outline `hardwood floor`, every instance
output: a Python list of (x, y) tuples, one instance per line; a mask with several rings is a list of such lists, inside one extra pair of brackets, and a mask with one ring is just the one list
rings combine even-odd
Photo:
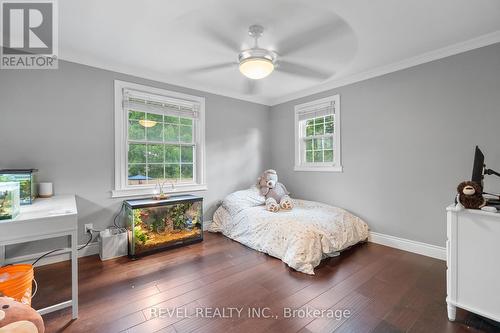
[[(218, 234), (207, 234), (204, 242), (156, 254), (134, 261), (124, 257), (102, 263), (97, 256), (81, 258), (79, 269), (80, 314), (76, 321), (71, 321), (70, 309), (44, 316), (47, 332), (160, 332), (164, 333), (185, 332), (428, 332), (498, 332), (500, 328), (474, 315), (460, 311), (456, 323), (447, 321), (445, 298), (445, 262), (371, 243), (359, 245), (344, 252), (341, 256), (324, 260), (313, 277), (293, 271), (279, 260), (247, 248)], [(70, 296), (69, 273), (69, 262), (36, 268), (36, 277), (41, 289), (33, 301), (34, 308), (64, 300)], [(213, 311), (206, 316), (214, 315), (217, 308), (230, 318), (201, 318), (202, 310)], [(321, 318), (310, 311), (327, 309)], [(258, 318), (257, 310), (266, 315), (272, 314), (273, 318)], [(283, 318), (292, 309), (296, 310), (294, 318)]]

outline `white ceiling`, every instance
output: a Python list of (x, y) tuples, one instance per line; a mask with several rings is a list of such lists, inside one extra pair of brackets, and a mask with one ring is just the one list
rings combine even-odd
[[(378, 0), (254, 0), (250, 1), (230, 0), (105, 0), (59, 0), (60, 58), (67, 60), (242, 99), (272, 105), (301, 96), (421, 63), (500, 41), (500, 0)], [(257, 82), (254, 92), (249, 93), (247, 79), (240, 74), (236, 65), (211, 71), (200, 71), (199, 68), (236, 62), (239, 50), (252, 46), (252, 41), (247, 34), (248, 26), (255, 23), (263, 25), (266, 30), (259, 46), (277, 51), (280, 60), (295, 64), (296, 71), (303, 72), (312, 70), (326, 75), (323, 79), (307, 77), (276, 71), (266, 78)]]

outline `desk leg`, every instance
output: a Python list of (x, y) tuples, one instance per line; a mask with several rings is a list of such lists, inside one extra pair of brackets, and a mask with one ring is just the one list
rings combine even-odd
[(4, 265), (5, 263), (5, 247), (4, 245), (0, 245), (0, 267)]
[(77, 247), (78, 239), (77, 231), (73, 231), (71, 235), (71, 266), (72, 272), (71, 276), (72, 280), (72, 318), (75, 319), (78, 317), (78, 251)]

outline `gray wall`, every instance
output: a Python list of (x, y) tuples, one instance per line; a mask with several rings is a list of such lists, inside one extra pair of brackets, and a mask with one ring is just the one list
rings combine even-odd
[[(113, 80), (117, 79), (159, 87), (206, 97), (207, 191), (201, 193), (205, 199), (206, 219), (210, 219), (217, 202), (230, 192), (253, 183), (260, 170), (270, 167), (277, 168), (281, 180), (296, 197), (321, 201), (343, 207), (364, 218), (373, 231), (443, 246), (445, 239), (445, 207), (453, 200), (456, 184), (470, 177), (474, 144), (482, 146), (490, 168), (500, 169), (499, 131), (500, 121), (500, 44), (487, 47), (275, 106), (269, 107), (129, 76), (73, 63), (61, 62), (59, 70), (23, 71), (0, 71), (0, 168), (11, 167), (21, 168), (36, 167), (40, 169), (39, 180), (54, 182), (56, 193), (77, 193), (80, 230), (85, 223), (94, 223), (96, 228), (108, 227), (122, 200), (109, 198), (114, 179)], [(343, 173), (293, 172), (293, 105), (336, 93), (341, 94)], [(8, 257), (53, 247), (56, 242), (28, 244), (7, 249)], [(500, 179), (487, 178), (486, 190), (500, 192)]]
[[(35, 70), (31, 71), (13, 70), (0, 72), (0, 168), (39, 168), (39, 181), (53, 181), (56, 193), (76, 193), (79, 213), (80, 243), (85, 241), (82, 230), (85, 223), (94, 223), (95, 228), (103, 228), (111, 224), (113, 216), (120, 210), (121, 199), (111, 199), (110, 195), (114, 182), (114, 80), (118, 79), (206, 97), (206, 163), (208, 191), (199, 192), (205, 199), (205, 219), (210, 219), (217, 202), (229, 193), (253, 183), (263, 168), (270, 167), (268, 141), (269, 107), (211, 94), (173, 86), (68, 62), (60, 62), (59, 70)], [(55, 245), (51, 244), (27, 244), (7, 249), (7, 256), (16, 256), (31, 251), (38, 251)]]
[[(471, 177), (474, 145), (479, 145), (485, 153), (487, 166), (500, 171), (500, 44), (490, 46), (343, 87), (272, 107), (271, 113), (272, 143), (272, 164), (277, 170), (281, 180), (296, 197), (320, 201), (343, 207), (362, 217), (373, 231), (437, 245), (444, 246), (446, 234), (445, 207), (453, 201), (457, 183)], [(293, 172), (294, 155), (293, 134), (294, 119), (293, 112), (294, 105), (330, 95), (340, 93), (342, 120), (341, 124), (343, 173)], [(500, 179), (490, 176), (486, 181), (486, 190), (500, 192)]]

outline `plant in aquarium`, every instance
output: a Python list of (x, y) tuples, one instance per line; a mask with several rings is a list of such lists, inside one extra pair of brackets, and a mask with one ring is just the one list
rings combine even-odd
[(9, 182), (4, 183), (0, 183), (0, 220), (10, 219), (14, 219), (19, 213), (20, 207), (20, 198), (19, 183)]
[(174, 228), (178, 230), (186, 227), (186, 213), (189, 209), (192, 204), (186, 203), (182, 203), (184, 204), (179, 204), (172, 206), (168, 213), (171, 219), (173, 220)]
[(141, 215), (141, 210), (133, 210), (133, 219), (134, 225), (138, 225), (142, 224)]
[(134, 238), (140, 242), (144, 244), (147, 240), (148, 238), (147, 236), (142, 229), (143, 227), (141, 216), (142, 211), (140, 210), (134, 210), (132, 216), (133, 222), (133, 226)]
[(0, 192), (0, 216), (6, 216), (10, 215), (11, 211), (10, 213), (12, 202), (10, 192), (6, 190), (7, 191), (4, 191)]
[(28, 180), (24, 180), (20, 181), (20, 189), (21, 193), (30, 193), (31, 189), (31, 182)]
[(143, 232), (142, 227), (138, 225), (134, 227), (134, 238), (143, 244), (145, 244), (148, 239), (148, 236)]
[(163, 218), (164, 213), (157, 209), (153, 208), (149, 209), (145, 209), (140, 212), (140, 217), (143, 224), (145, 226), (150, 230), (156, 233), (159, 232), (163, 231), (165, 228), (165, 224)]

